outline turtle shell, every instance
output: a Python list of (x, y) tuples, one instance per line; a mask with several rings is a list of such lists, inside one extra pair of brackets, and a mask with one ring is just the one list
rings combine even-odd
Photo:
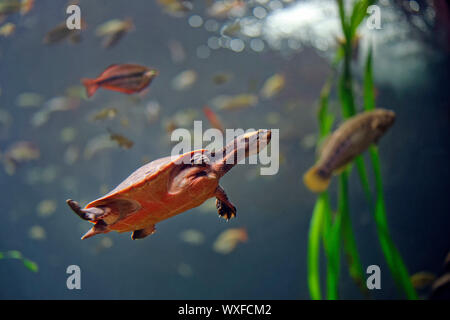
[(120, 232), (126, 232), (145, 228), (170, 217), (176, 214), (199, 205), (212, 196), (216, 187), (212, 185), (210, 190), (205, 190), (205, 194), (198, 197), (178, 196), (174, 196), (168, 192), (173, 181), (174, 176), (178, 171), (176, 169), (190, 164), (196, 154), (206, 154), (208, 151), (204, 149), (200, 149), (177, 156), (170, 156), (155, 160), (141, 167), (134, 172), (114, 189), (104, 196), (89, 203), (85, 208), (98, 207), (107, 207), (112, 211), (102, 219), (108, 225), (108, 229)]

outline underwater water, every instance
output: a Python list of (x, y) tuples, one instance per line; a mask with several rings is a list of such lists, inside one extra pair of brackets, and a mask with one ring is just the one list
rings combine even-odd
[[(32, 272), (16, 259), (0, 259), (0, 299), (310, 299), (307, 282), (307, 248), (309, 224), (316, 197), (302, 182), (302, 175), (314, 164), (316, 153), (318, 100), (322, 87), (331, 71), (330, 65), (335, 37), (305, 31), (305, 26), (282, 29), (283, 38), (269, 27), (276, 22), (276, 12), (296, 5), (295, 1), (252, 1), (242, 17), (256, 15), (263, 26), (226, 36), (222, 27), (237, 18), (207, 17), (205, 3), (193, 1), (194, 8), (180, 16), (169, 15), (156, 1), (137, 0), (133, 1), (108, 0), (80, 1), (81, 14), (86, 23), (79, 43), (62, 42), (49, 45), (42, 43), (46, 33), (67, 19), (65, 1), (39, 0), (27, 15), (13, 14), (4, 19), (16, 25), (14, 35), (0, 38), (0, 150), (5, 170), (0, 169), (0, 252), (16, 250), (39, 266), (38, 272)], [(439, 275), (450, 247), (449, 186), (449, 54), (408, 31), (408, 22), (397, 28), (401, 35), (388, 34), (391, 16), (382, 30), (373, 30), (374, 66), (377, 106), (396, 111), (396, 123), (379, 142), (379, 148), (389, 226), (393, 238), (411, 275), (422, 270)], [(69, 198), (85, 204), (109, 192), (137, 168), (149, 161), (170, 155), (173, 146), (168, 129), (172, 126), (192, 129), (194, 120), (203, 121), (203, 128), (211, 127), (202, 110), (206, 104), (217, 113), (225, 128), (279, 129), (280, 165), (277, 175), (259, 175), (259, 165), (237, 165), (221, 179), (221, 184), (237, 208), (237, 218), (227, 221), (218, 217), (213, 200), (158, 224), (156, 233), (142, 240), (132, 241), (129, 234), (112, 232), (84, 240), (79, 239), (92, 225), (73, 214), (65, 202)], [(129, 95), (101, 89), (91, 98), (77, 96), (72, 107), (46, 113), (54, 97), (67, 97), (67, 88), (79, 86), (81, 78), (95, 78), (110, 65), (117, 63), (135, 63), (159, 69), (159, 73), (145, 95)], [(357, 175), (354, 171), (350, 178), (350, 213), (363, 266), (380, 265), (382, 289), (369, 292), (376, 299), (404, 298), (396, 287), (381, 251), (371, 210), (367, 205)], [(267, 99), (260, 98), (255, 106), (234, 110), (218, 110), (214, 99), (221, 95), (258, 94), (265, 81), (275, 74), (284, 74), (285, 84), (279, 93)], [(112, 48), (103, 48), (96, 27), (110, 19), (133, 19), (134, 28)], [(8, 148), (18, 141), (29, 141), (39, 150), (39, 157), (10, 170), (5, 160)], [(213, 245), (219, 235), (228, 228), (245, 228), (249, 238), (227, 254), (218, 253)], [(342, 299), (364, 298), (350, 277), (344, 260), (341, 266), (339, 292)], [(68, 265), (78, 265), (81, 270), (81, 290), (67, 290)], [(192, 85), (180, 88), (173, 85), (174, 78), (185, 70), (195, 70), (196, 78)], [(108, 138), (111, 132), (123, 135), (135, 143), (131, 148), (124, 148)], [(111, 118), (92, 120), (103, 108), (116, 108)], [(308, 43), (303, 37), (287, 39), (296, 30), (313, 36)], [(32, 106), (25, 106), (23, 93), (35, 93)], [(232, 76), (221, 85), (213, 80), (218, 73)], [(332, 202), (336, 199), (337, 178), (329, 186)], [(329, 1), (298, 1), (321, 7), (329, 5)], [(392, 14), (400, 10), (385, 0), (384, 7)], [(363, 77), (355, 63), (356, 79)], [(184, 240), (189, 229), (191, 235), (190, 242)], [(174, 58), (170, 48), (182, 56)], [(361, 85), (355, 85), (355, 92), (361, 92)], [(361, 55), (368, 48), (361, 44)]]

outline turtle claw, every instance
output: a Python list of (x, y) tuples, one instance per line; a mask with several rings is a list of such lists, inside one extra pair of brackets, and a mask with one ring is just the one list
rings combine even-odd
[(95, 207), (93, 207), (85, 209), (81, 209), (81, 208), (77, 202), (71, 199), (69, 199), (66, 201), (69, 206), (78, 216), (84, 220), (93, 221), (97, 221), (103, 218), (104, 216), (107, 212), (107, 210), (101, 208)]
[(216, 207), (218, 211), (219, 216), (220, 216), (228, 221), (232, 218), (235, 218), (236, 216), (236, 209), (232, 204), (228, 205), (224, 202), (218, 199), (216, 199)]
[(131, 235), (132, 240), (141, 239), (146, 237), (152, 234), (156, 231), (155, 226), (156, 225), (152, 225), (146, 228), (133, 231), (132, 236)]

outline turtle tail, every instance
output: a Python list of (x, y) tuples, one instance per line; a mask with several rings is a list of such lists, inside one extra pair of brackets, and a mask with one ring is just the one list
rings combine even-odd
[(317, 193), (325, 191), (328, 187), (330, 182), (331, 177), (323, 177), (320, 173), (319, 175), (318, 168), (314, 166), (306, 172), (303, 177), (304, 184), (312, 191)]
[(110, 231), (107, 227), (107, 226), (103, 221), (99, 221), (95, 223), (95, 225), (82, 236), (81, 239), (82, 240), (89, 238), (96, 235), (96, 234), (107, 233)]

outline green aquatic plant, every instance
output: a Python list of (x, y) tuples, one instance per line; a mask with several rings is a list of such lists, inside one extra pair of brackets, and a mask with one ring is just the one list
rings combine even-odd
[(33, 272), (38, 272), (39, 268), (37, 264), (33, 261), (25, 257), (24, 257), (22, 253), (16, 250), (12, 250), (4, 252), (0, 252), (0, 260), (3, 259), (13, 259), (20, 260), (27, 269)]
[[(372, 196), (369, 180), (365, 163), (361, 155), (355, 158), (351, 164), (339, 175), (337, 212), (333, 213), (329, 199), (328, 190), (319, 194), (311, 219), (309, 234), (307, 259), (309, 292), (312, 299), (322, 299), (320, 276), (320, 250), (322, 241), (326, 260), (326, 299), (339, 299), (338, 291), (341, 249), (344, 252), (350, 276), (358, 286), (363, 294), (367, 296), (368, 292), (365, 282), (365, 275), (359, 255), (350, 215), (348, 179), (355, 164), (368, 205), (373, 209), (377, 233), (382, 251), (395, 282), (408, 299), (417, 299), (417, 295), (412, 284), (406, 267), (390, 235), (387, 220), (378, 150), (376, 146), (371, 146), (369, 150), (371, 163), (373, 169), (375, 184), (375, 197)], [(366, 16), (367, 8), (375, 2), (370, 0), (358, 0), (354, 3), (349, 18), (343, 0), (337, 0), (341, 26), (344, 38), (337, 51), (336, 56), (332, 64), (333, 71), (321, 91), (318, 114), (319, 130), (318, 147), (331, 131), (335, 117), (328, 107), (331, 91), (337, 74), (337, 91), (343, 119), (347, 119), (357, 114), (353, 88), (354, 79), (352, 73), (353, 43), (357, 40), (356, 31)], [(365, 63), (363, 94), (364, 110), (371, 110), (375, 108), (375, 102), (372, 63), (372, 50), (370, 49)]]

